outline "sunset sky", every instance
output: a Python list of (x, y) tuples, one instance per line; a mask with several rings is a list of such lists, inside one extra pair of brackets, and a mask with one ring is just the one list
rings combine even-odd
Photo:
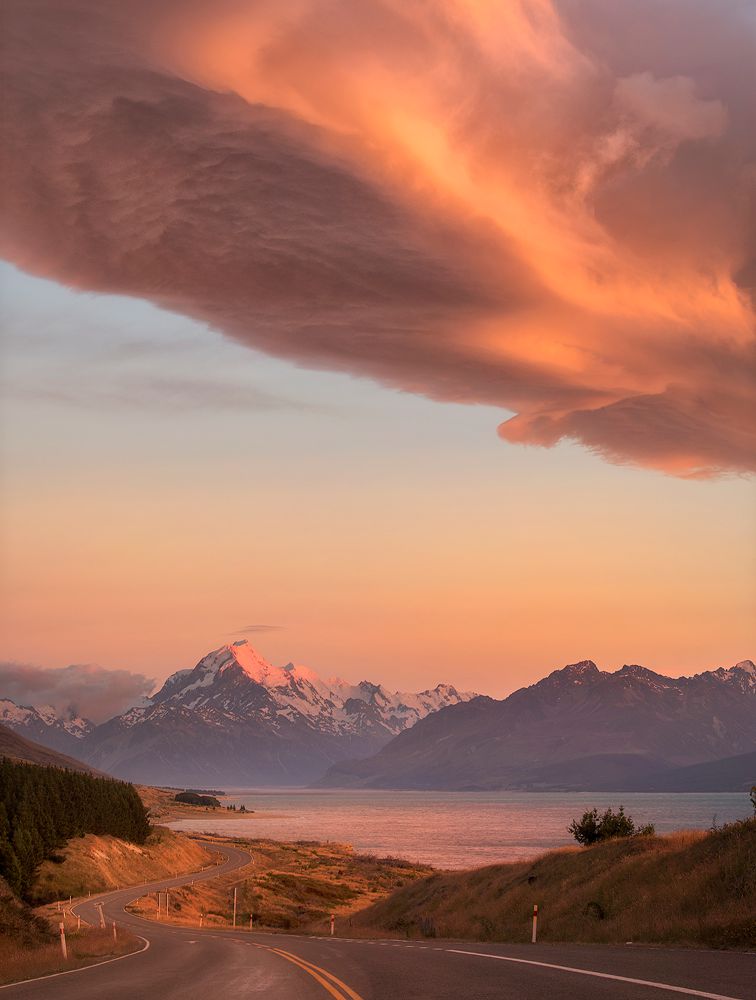
[(608, 670), (635, 661), (668, 674), (690, 673), (756, 656), (756, 398), (754, 374), (756, 14), (748, 0), (557, 0), (334, 3), (323, 0), (166, 0), (11, 0), (7, 22), (2, 293), (2, 660), (48, 668), (91, 663), (158, 679), (243, 635), (271, 660), (408, 689), (445, 682), (500, 696), (564, 663), (589, 657)]

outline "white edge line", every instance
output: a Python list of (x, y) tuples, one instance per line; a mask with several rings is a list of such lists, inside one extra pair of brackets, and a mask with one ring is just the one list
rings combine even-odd
[[(47, 975), (0, 985), (0, 990), (23, 985), (61, 976), (90, 970), (97, 967), (144, 953), (150, 946), (150, 941), (142, 936), (137, 934), (135, 937), (144, 942), (144, 947), (136, 951), (88, 965), (82, 966), (76, 969), (65, 970), (60, 972), (47, 974)], [(70, 911), (73, 915), (75, 909), (79, 906), (94, 902), (93, 900), (132, 888), (141, 888), (147, 885), (157, 884), (153, 881), (111, 890), (107, 890), (98, 896), (82, 899), (71, 907)], [(229, 857), (224, 855), (224, 860), (221, 864), (228, 862)], [(92, 925), (82, 917), (82, 921), (91, 927)], [(186, 877), (197, 873), (186, 873)], [(184, 875), (180, 875), (175, 878), (181, 878), (185, 877)]]
[(97, 967), (144, 953), (150, 946), (149, 940), (139, 935), (135, 935), (140, 940), (144, 942), (144, 947), (136, 951), (99, 962), (73, 969), (65, 970), (61, 972), (53, 973), (38, 977), (22, 980), (16, 982), (0, 985), (0, 990), (15, 987), (23, 986), (27, 984), (36, 982), (65, 975), (88, 971)]
[(450, 953), (481, 957), (522, 964), (536, 966), (622, 982), (654, 988), (705, 998), (709, 1000), (741, 1000), (741, 998), (736, 998), (663, 983), (576, 968), (538, 961), (457, 949), (443, 949)]

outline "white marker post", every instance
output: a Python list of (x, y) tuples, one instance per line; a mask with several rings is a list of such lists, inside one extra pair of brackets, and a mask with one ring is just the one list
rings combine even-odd
[(80, 915), (77, 914), (77, 931), (80, 931), (81, 927), (81, 919)]
[(65, 961), (68, 958), (64, 922), (61, 921), (59, 925), (60, 933), (60, 939), (62, 956)]
[(113, 939), (115, 943), (117, 940), (117, 933), (116, 924), (113, 920), (112, 924)]
[(233, 927), (237, 926), (236, 925), (237, 911), (237, 887), (234, 887), (233, 900)]
[(169, 912), (169, 890), (166, 890), (165, 895), (165, 915), (167, 919)]
[(331, 913), (330, 920), (330, 935), (333, 936), (335, 932), (335, 915)]
[(533, 910), (532, 925), (532, 930), (531, 943), (535, 944), (537, 940), (537, 931), (538, 909), (538, 904), (534, 904)]
[(203, 926), (204, 913), (203, 915), (201, 912), (199, 919), (199, 927), (202, 928)]
[(102, 904), (98, 904), (100, 920), (100, 926), (103, 930), (106, 926), (104, 915), (102, 907)]

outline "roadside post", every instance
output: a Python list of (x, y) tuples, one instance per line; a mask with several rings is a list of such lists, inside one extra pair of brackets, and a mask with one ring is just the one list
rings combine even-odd
[(204, 913), (200, 913), (199, 922), (199, 927), (202, 928), (203, 926)]
[(62, 920), (59, 925), (62, 956), (65, 961), (68, 957), (67, 952), (66, 938), (65, 931), (65, 926)]
[(237, 888), (235, 885), (233, 895), (233, 927), (237, 926), (236, 925), (237, 913)]
[(100, 919), (100, 926), (103, 930), (106, 926), (102, 905), (103, 904), (98, 904), (99, 915)]
[(252, 914), (250, 914), (249, 923), (249, 929), (251, 932), (253, 925), (253, 918)]
[(535, 944), (537, 941), (537, 932), (538, 910), (538, 904), (534, 904), (533, 908), (532, 925), (532, 930), (531, 943)]
[(330, 917), (330, 935), (333, 936), (335, 931), (335, 914), (332, 913)]
[(113, 920), (112, 924), (113, 939), (115, 943), (117, 940), (117, 933), (116, 924)]
[(78, 913), (77, 916), (77, 931), (80, 931), (81, 927), (81, 917)]

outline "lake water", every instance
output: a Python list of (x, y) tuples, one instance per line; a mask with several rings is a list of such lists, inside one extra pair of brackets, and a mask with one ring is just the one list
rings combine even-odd
[(253, 838), (264, 837), (280, 840), (320, 840), (351, 844), (358, 852), (397, 856), (446, 868), (462, 868), (529, 858), (554, 847), (574, 844), (566, 829), (571, 820), (591, 808), (619, 807), (620, 802), (637, 823), (653, 823), (659, 833), (692, 828), (703, 829), (753, 815), (746, 793), (568, 793), (367, 791), (266, 789), (262, 790), (229, 790), (229, 801), (256, 811), (254, 816), (225, 819), (212, 816), (170, 823), (175, 830), (214, 832)]

